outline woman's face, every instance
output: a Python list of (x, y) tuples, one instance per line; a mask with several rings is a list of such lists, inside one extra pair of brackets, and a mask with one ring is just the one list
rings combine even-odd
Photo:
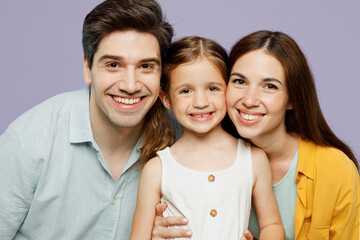
[(275, 136), (279, 134), (286, 133), (285, 122), (285, 111), (292, 108), (288, 102), (288, 96), (286, 88), (285, 75), (282, 64), (274, 57), (263, 50), (259, 49), (247, 53), (239, 58), (235, 63), (232, 69), (226, 95), (228, 114), (235, 125), (239, 134), (243, 137), (252, 141), (259, 138)]

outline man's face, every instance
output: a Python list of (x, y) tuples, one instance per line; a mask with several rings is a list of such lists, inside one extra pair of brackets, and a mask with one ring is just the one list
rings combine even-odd
[(97, 124), (105, 124), (119, 128), (129, 128), (140, 127), (145, 116), (157, 99), (160, 87), (161, 63), (159, 44), (155, 36), (148, 33), (144, 33), (132, 31), (116, 31), (105, 36), (100, 42), (94, 57), (92, 69), (90, 71), (87, 60), (88, 59), (84, 59), (84, 71), (85, 81), (91, 85), (90, 102), (90, 116), (92, 125)]

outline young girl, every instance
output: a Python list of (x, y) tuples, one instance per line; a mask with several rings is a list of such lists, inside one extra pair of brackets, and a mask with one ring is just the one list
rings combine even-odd
[(165, 64), (160, 97), (164, 105), (173, 111), (176, 118), (183, 126), (183, 133), (179, 140), (172, 146), (158, 152), (158, 156), (150, 160), (144, 167), (139, 184), (138, 199), (134, 217), (132, 232), (130, 239), (150, 239), (155, 215), (155, 205), (161, 200), (167, 202), (168, 208), (164, 211), (164, 216), (185, 216), (190, 222), (185, 227), (192, 231), (192, 239), (217, 239), (238, 240), (247, 227), (251, 204), (251, 195), (258, 200), (256, 206), (262, 239), (284, 239), (284, 233), (278, 209), (271, 185), (271, 176), (267, 158), (263, 151), (241, 140), (236, 139), (222, 129), (221, 122), (226, 113), (225, 94), (228, 76), (227, 69), (227, 53), (221, 46), (214, 41), (198, 37), (188, 37), (177, 41), (172, 44), (167, 54), (167, 60)]

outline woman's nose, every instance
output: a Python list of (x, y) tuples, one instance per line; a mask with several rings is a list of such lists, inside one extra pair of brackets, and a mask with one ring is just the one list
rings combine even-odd
[(254, 88), (250, 88), (246, 90), (243, 98), (242, 101), (245, 106), (250, 107), (258, 106), (260, 102), (259, 98), (260, 96), (258, 90)]

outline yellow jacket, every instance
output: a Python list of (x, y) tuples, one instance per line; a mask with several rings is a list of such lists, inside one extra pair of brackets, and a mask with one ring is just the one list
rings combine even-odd
[(341, 151), (335, 148), (319, 146), (310, 141), (300, 140), (297, 171), (295, 179), (298, 193), (295, 212), (295, 240), (301, 240), (305, 239), (314, 240), (359, 240), (360, 210), (360, 179), (358, 171), (352, 161)]

